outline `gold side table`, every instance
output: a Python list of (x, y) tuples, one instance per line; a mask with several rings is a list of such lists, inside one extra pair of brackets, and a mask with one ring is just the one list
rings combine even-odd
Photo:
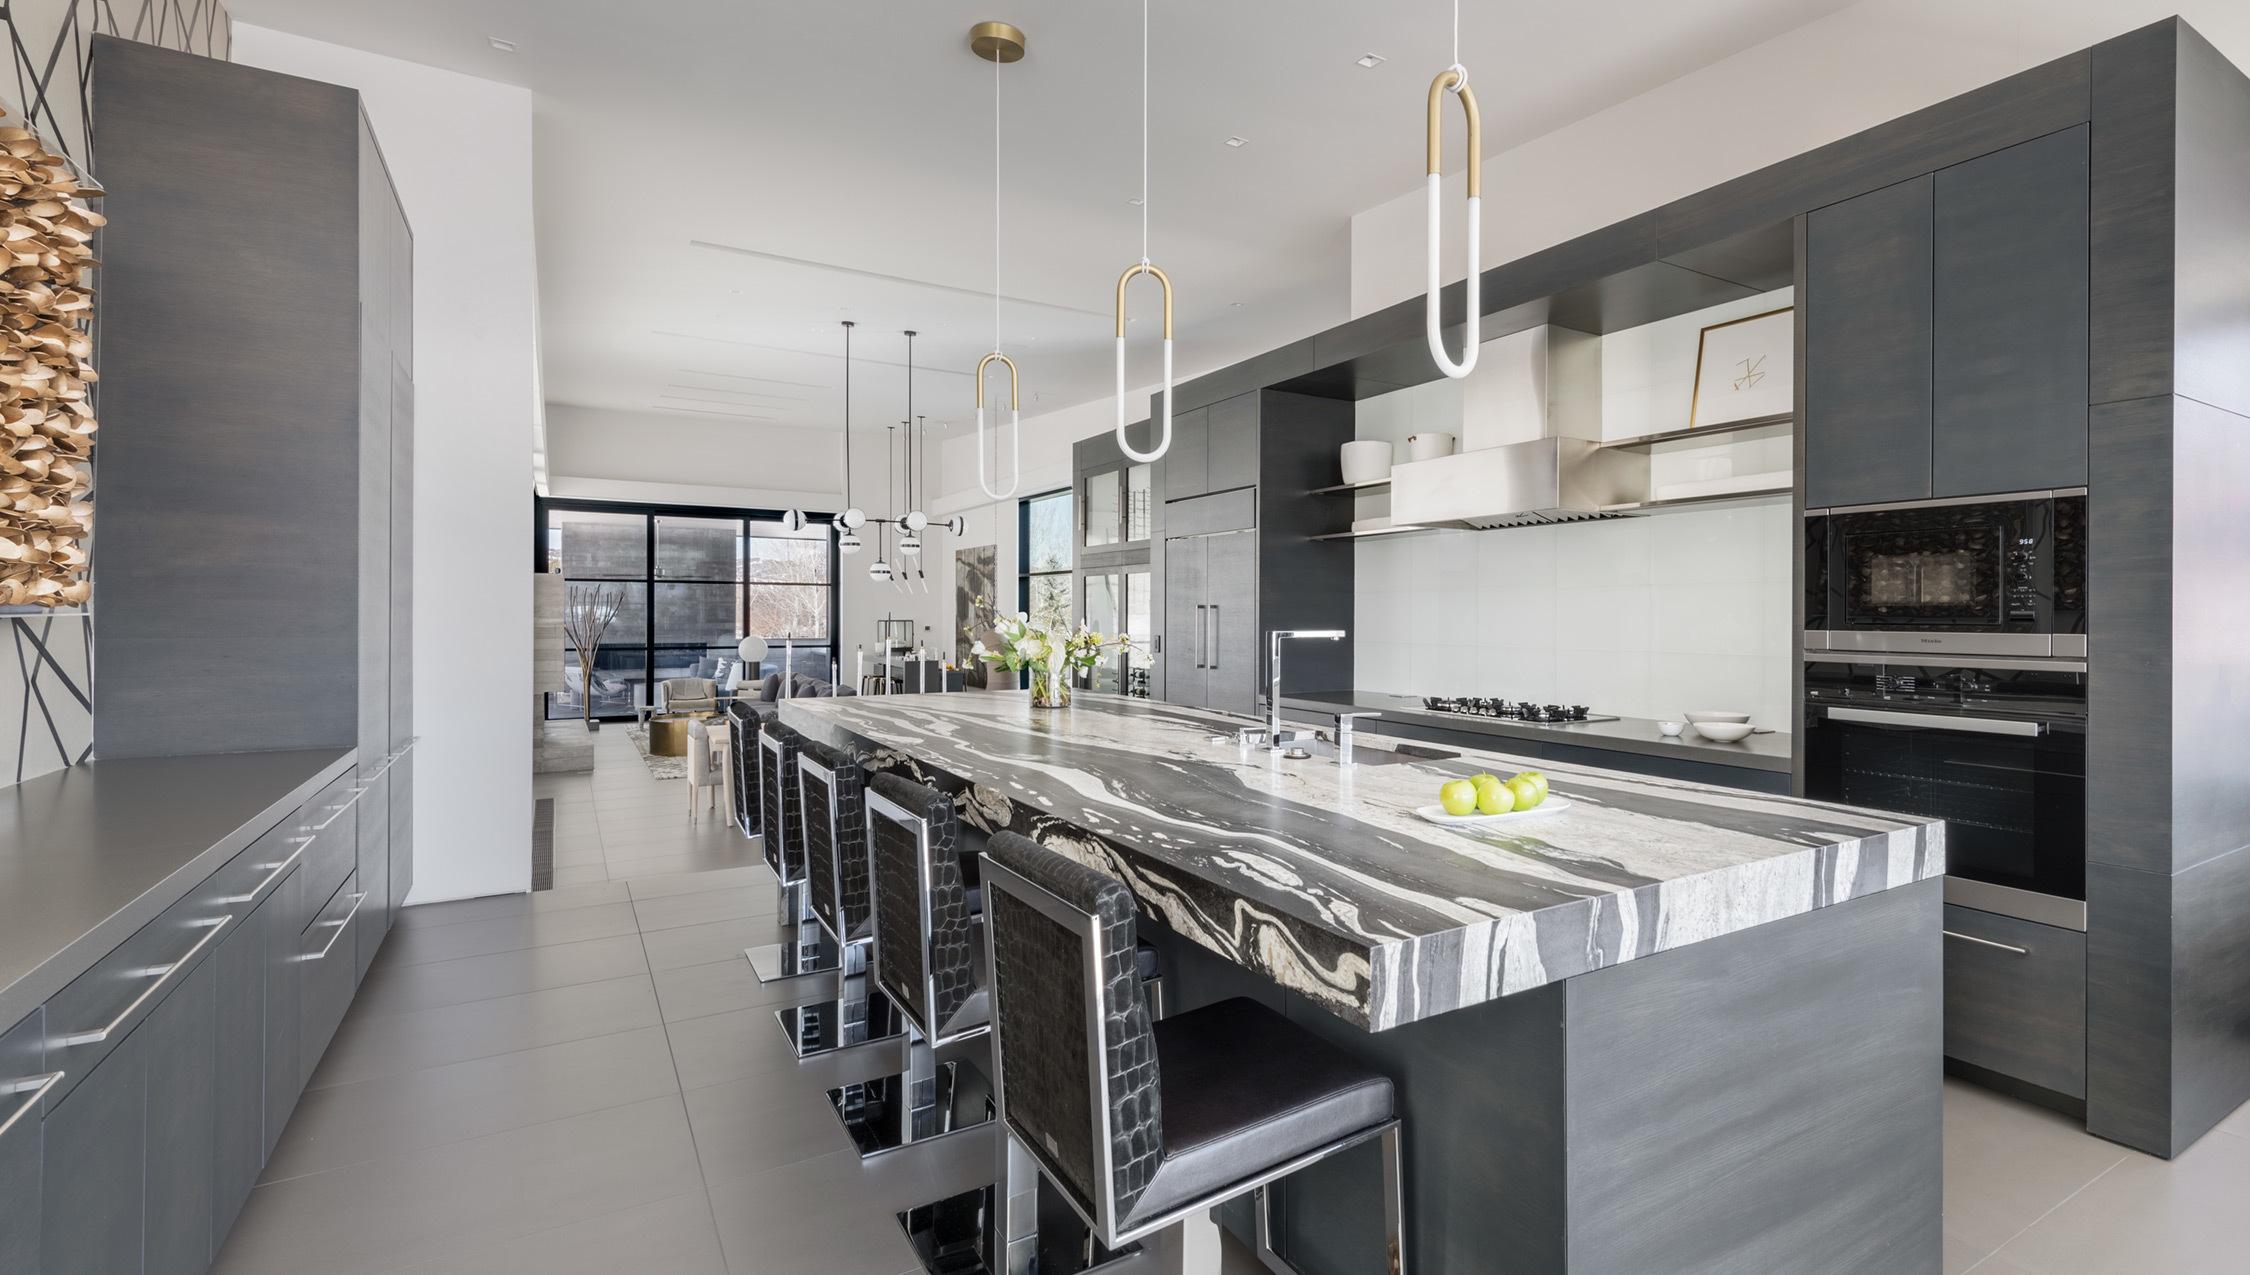
[(673, 757), (684, 757), (688, 750), (688, 725), (692, 721), (709, 714), (662, 714), (651, 717), (649, 727), (649, 750), (652, 754)]

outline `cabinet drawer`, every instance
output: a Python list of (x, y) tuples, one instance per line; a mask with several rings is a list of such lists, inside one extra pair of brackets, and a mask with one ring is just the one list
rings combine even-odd
[(309, 1080), (351, 1000), (356, 985), (357, 919), (367, 896), (358, 889), (356, 874), (347, 877), (299, 935), (297, 957), (300, 973), (300, 1083)]
[(357, 821), (353, 813), (366, 788), (354, 777), (349, 775), (331, 785), (299, 811), (300, 834), (312, 838), (305, 846), (303, 863), (305, 899), (310, 903), (329, 898), (356, 866)]
[(41, 1268), (40, 1249), (42, 1126), (46, 1093), (53, 1087), (50, 1073), (45, 1073), (42, 1063), (44, 1038), (41, 1010), (36, 1010), (0, 1036), (0, 1271), (38, 1272)]
[(50, 1106), (63, 1098), (204, 960), (239, 918), (198, 889), (149, 923), (50, 999), (45, 1006), (45, 1068), (65, 1073), (48, 1095)]
[(1945, 1055), (2075, 1098), (2085, 1097), (2085, 935), (2080, 932), (1948, 904), (1945, 908)]
[(1169, 537), (1186, 537), (1251, 528), (1257, 524), (1257, 492), (1255, 488), (1242, 488), (1172, 502), (1165, 507), (1165, 534)]
[(239, 919), (247, 917), (302, 858), (314, 835), (301, 830), (301, 821), (294, 816), (279, 823), (206, 880), (190, 897), (202, 899), (213, 914), (224, 910)]

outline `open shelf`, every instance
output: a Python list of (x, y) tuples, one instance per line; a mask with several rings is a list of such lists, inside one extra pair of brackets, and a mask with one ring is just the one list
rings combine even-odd
[(1649, 514), (1675, 510), (1720, 508), (1736, 505), (1745, 506), (1760, 505), (1788, 499), (1794, 494), (1792, 486), (1777, 487), (1643, 502), (1603, 507), (1603, 514)]
[(1316, 496), (1327, 495), (1357, 495), (1370, 494), (1388, 489), (1392, 484), (1389, 478), (1356, 484), (1344, 483), (1312, 490), (1307, 494)]
[(1794, 414), (1787, 413), (1777, 415), (1665, 432), (1606, 442), (1600, 445), (1606, 449), (1624, 449), (1646, 447), (1664, 443), (1715, 436), (1743, 431), (1793, 423)]
[(1396, 525), (1387, 527), (1337, 533), (1308, 537), (1315, 541), (1350, 540), (1419, 532), (1443, 530), (1444, 528), (1421, 525)]

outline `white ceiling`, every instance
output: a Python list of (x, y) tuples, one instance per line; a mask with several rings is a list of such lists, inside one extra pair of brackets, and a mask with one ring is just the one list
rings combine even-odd
[[(854, 435), (905, 415), (904, 328), (917, 329), (915, 411), (936, 423), (969, 420), (975, 359), (993, 346), (994, 68), (965, 47), (972, 22), (1001, 18), (1026, 30), (1029, 57), (999, 70), (1002, 342), (1022, 368), (1027, 416), (1110, 394), (1115, 277), (1139, 256), (1139, 5), (977, 0), (799, 3), (680, 0), (630, 5), (561, 0), (228, 0), (238, 20), (531, 88), (536, 93), (537, 201), (546, 394), (554, 402), (752, 425), (832, 426), (842, 417), (839, 319), (855, 319)], [(1347, 318), (1349, 217), (1420, 182), (1424, 92), (1450, 57), (1450, 6), (1433, 0), (1380, 4), (1325, 0), (1162, 1), (1154, 6), (1150, 254), (1178, 286), (1176, 358), (1182, 379), (1317, 331)], [(1512, 0), (1474, 4), (1461, 15), (1463, 54), (1483, 109), (1486, 154), (1497, 153), (1847, 5), (1845, 0)], [(1156, 289), (1136, 285), (1132, 384), (1155, 381)]]

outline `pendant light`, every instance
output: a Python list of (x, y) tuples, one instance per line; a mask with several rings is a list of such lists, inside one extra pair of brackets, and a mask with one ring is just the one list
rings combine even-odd
[[(889, 526), (895, 519), (879, 517), (873, 520), (878, 528), (877, 559), (870, 564), (869, 573), (871, 579), (879, 582), (892, 580), (894, 570), (885, 558), (884, 553)], [(887, 427), (886, 459), (890, 467), (890, 474), (886, 482), (886, 501), (890, 496), (891, 480), (895, 479), (895, 426)]]
[[(907, 509), (900, 519), (901, 533), (898, 547), (903, 556), (917, 556), (921, 551), (920, 531), (927, 526), (927, 516), (917, 507), (917, 492), (914, 484), (916, 437), (912, 426), (908, 425), (905, 439), (907, 451), (907, 487), (903, 503)], [(906, 329), (907, 347), (907, 382), (906, 397), (908, 421), (913, 420), (913, 399), (914, 381), (913, 342), (916, 332)]]
[[(1160, 459), (1168, 450), (1172, 435), (1174, 292), (1168, 274), (1152, 263), (1148, 255), (1149, 177), (1149, 0), (1143, 0), (1142, 189), (1141, 206), (1142, 258), (1120, 275), (1117, 286), (1115, 312), (1115, 358), (1116, 438), (1122, 452), (1133, 461), (1145, 463)], [(1163, 365), (1161, 435), (1154, 449), (1145, 454), (1134, 449), (1126, 437), (1125, 372), (1127, 318), (1127, 286), (1131, 279), (1142, 273), (1153, 275), (1161, 286), (1163, 303), (1161, 332)]]
[[(1425, 301), (1426, 338), (1434, 362), (1448, 378), (1466, 378), (1476, 366), (1480, 343), (1481, 118), (1475, 96), (1467, 82), (1467, 72), (1459, 57), (1459, 0), (1453, 0), (1453, 63), (1432, 81), (1427, 97), (1427, 217), (1426, 240), (1427, 286)], [(1458, 364), (1447, 355), (1441, 337), (1440, 302), (1440, 253), (1442, 162), (1442, 105), (1444, 93), (1453, 92), (1461, 102), (1466, 122), (1467, 182), (1467, 273), (1465, 281), (1466, 318), (1462, 356)]]
[[(1024, 34), (1017, 28), (1004, 22), (982, 22), (970, 29), (971, 51), (994, 64), (993, 104), (994, 162), (993, 350), (978, 361), (975, 378), (977, 472), (981, 489), (992, 500), (1006, 499), (1018, 490), (1021, 480), (1020, 434), (1020, 377), (1015, 364), (1000, 348), (1000, 154), (999, 65), (1023, 59), (1026, 50)], [(1009, 376), (1009, 424), (1013, 427), (1011, 443), (1011, 475), (1004, 490), (996, 490), (984, 471), (986, 371), (995, 361), (1005, 366)]]
[(844, 331), (844, 465), (845, 510), (837, 517), (842, 529), (837, 540), (840, 553), (849, 555), (858, 553), (863, 544), (857, 530), (867, 522), (866, 514), (851, 502), (852, 482), (850, 432), (850, 404), (851, 338), (854, 321), (840, 321)]

